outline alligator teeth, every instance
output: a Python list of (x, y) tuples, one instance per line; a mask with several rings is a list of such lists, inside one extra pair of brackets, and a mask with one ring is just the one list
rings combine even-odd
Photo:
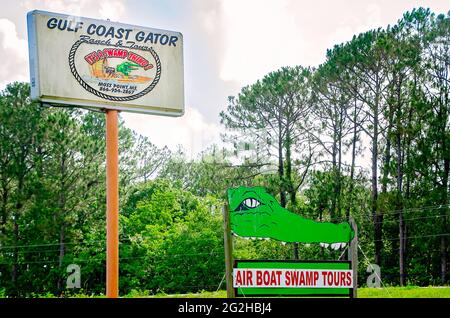
[(320, 246), (326, 248), (330, 247), (330, 248), (334, 250), (338, 250), (343, 248), (345, 247), (347, 243), (343, 242), (337, 242), (339, 243), (334, 243), (330, 244), (326, 243), (320, 243)]
[(331, 249), (336, 250), (340, 249), (341, 245), (341, 243), (334, 243), (332, 244), (331, 245)]

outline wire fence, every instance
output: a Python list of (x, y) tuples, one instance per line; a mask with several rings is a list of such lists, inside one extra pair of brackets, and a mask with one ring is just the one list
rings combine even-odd
[[(106, 241), (97, 239), (62, 242), (39, 242), (34, 244), (0, 245), (0, 280), (4, 282), (8, 279), (5, 275), (12, 265), (21, 266), (38, 266), (54, 269), (60, 268), (72, 263), (79, 264), (90, 264), (102, 271), (106, 260)], [(131, 264), (135, 262), (147, 262), (151, 264), (164, 261), (172, 261), (186, 267), (195, 266), (201, 259), (205, 266), (213, 262), (223, 262), (224, 253), (223, 251), (222, 228), (208, 237), (197, 237), (193, 235), (188, 235), (184, 237), (170, 237), (173, 241), (191, 239), (199, 243), (205, 243), (205, 250), (196, 250), (183, 252), (165, 253), (160, 250), (154, 255), (150, 247), (153, 240), (163, 240), (169, 236), (156, 234), (143, 237), (128, 237), (124, 236), (120, 238), (120, 246), (121, 252), (119, 261), (123, 264)], [(417, 208), (408, 208), (383, 212), (384, 217), (383, 224), (398, 224), (399, 220), (388, 218), (403, 213), (403, 221), (408, 225), (419, 225), (425, 220), (440, 220), (435, 224), (440, 224), (442, 219), (449, 216), (447, 212), (450, 205), (435, 205)], [(372, 264), (370, 259), (373, 255), (364, 250), (363, 244), (369, 244), (381, 241), (385, 242), (385, 248), (392, 256), (400, 250), (397, 244), (387, 244), (400, 241), (400, 237), (387, 236), (375, 241), (373, 235), (373, 215), (367, 214), (362, 216), (362, 223), (358, 230), (360, 240), (359, 253), (363, 258), (365, 264)], [(403, 238), (408, 242), (407, 251), (423, 251), (424, 255), (438, 255), (443, 252), (441, 246), (432, 246), (436, 241), (418, 246), (414, 242), (421, 239), (425, 242), (431, 239), (450, 236), (450, 232), (439, 232), (440, 227), (435, 226), (425, 229), (436, 233), (410, 233)], [(158, 291), (171, 291), (184, 290), (188, 291), (203, 290), (218, 291), (223, 285), (223, 271), (219, 275), (214, 272), (208, 277), (207, 281), (217, 281), (217, 284), (191, 284), (172, 286), (170, 282)], [(383, 271), (382, 276), (383, 280), (379, 277), (387, 296), (391, 296), (386, 288), (389, 283), (398, 280), (399, 275), (395, 271), (399, 269), (394, 266)], [(420, 280), (416, 271), (411, 271), (408, 275), (412, 282)], [(425, 267), (431, 268), (436, 265), (423, 263)], [(334, 220), (346, 221), (345, 216)], [(344, 255), (345, 251), (341, 249), (338, 254)], [(64, 258), (59, 257), (63, 248)], [(370, 222), (365, 223), (364, 217), (368, 218)], [(383, 234), (392, 233), (392, 228)], [(433, 280), (437, 281), (437, 277)], [(0, 283), (0, 291), (2, 287)]]

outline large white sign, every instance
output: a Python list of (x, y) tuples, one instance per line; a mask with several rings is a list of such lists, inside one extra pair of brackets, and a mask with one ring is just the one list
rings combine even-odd
[(27, 16), (30, 61), (31, 85), (31, 96), (44, 103), (70, 105), (106, 109), (114, 109), (142, 113), (175, 116), (181, 116), (184, 112), (183, 38), (181, 33), (163, 30), (153, 29), (101, 20), (70, 16), (40, 11), (31, 11)]

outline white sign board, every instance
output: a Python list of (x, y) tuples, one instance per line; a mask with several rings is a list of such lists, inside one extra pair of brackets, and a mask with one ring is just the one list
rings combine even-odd
[(101, 20), (72, 16), (40, 11), (31, 11), (27, 16), (30, 61), (31, 87), (31, 97), (44, 103), (106, 109), (113, 109), (132, 112), (173, 116), (181, 116), (184, 112), (183, 38), (181, 33), (163, 30), (153, 29)]
[(233, 288), (247, 288), (251, 287), (264, 288), (347, 288), (352, 288), (353, 284), (353, 274), (352, 270), (315, 270), (293, 269), (253, 269), (233, 268)]

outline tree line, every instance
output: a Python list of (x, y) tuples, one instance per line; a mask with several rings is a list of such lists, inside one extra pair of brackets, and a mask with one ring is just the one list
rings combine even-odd
[[(421, 8), (404, 14), (397, 24), (355, 35), (352, 40), (335, 46), (326, 52), (326, 61), (317, 67), (286, 67), (271, 73), (255, 83), (242, 89), (238, 96), (230, 98), (227, 110), (221, 113), (222, 123), (229, 128), (250, 133), (255, 140), (277, 162), (279, 203), (301, 213), (303, 208), (298, 205), (299, 190), (306, 178), (327, 172), (327, 191), (318, 204), (318, 218), (323, 219), (325, 211), (327, 219), (347, 218), (357, 212), (354, 197), (356, 184), (370, 181), (370, 208), (365, 212), (372, 220), (373, 261), (383, 268), (393, 257), (398, 259), (400, 286), (406, 283), (406, 266), (415, 256), (411, 249), (416, 243), (406, 239), (413, 229), (407, 226), (408, 210), (428, 206), (439, 207), (439, 218), (432, 220), (437, 230), (433, 232), (439, 242), (440, 283), (445, 284), (448, 280), (448, 209), (450, 149), (449, 115), (450, 27), (449, 15), (436, 15), (428, 10)], [(385, 215), (395, 210), (397, 221), (399, 241), (396, 256), (387, 249)], [(356, 163), (361, 161), (361, 147), (369, 146), (370, 158), (370, 173), (358, 171)], [(294, 257), (298, 259), (298, 246), (294, 246)], [(346, 154), (350, 160), (343, 160)]]
[[(325, 62), (317, 67), (285, 67), (242, 89), (238, 95), (229, 98), (227, 108), (219, 115), (228, 132), (224, 137), (227, 147), (212, 146), (202, 152), (198, 159), (188, 159), (181, 148), (176, 151), (156, 147), (148, 138), (137, 134), (120, 123), (119, 147), (120, 159), (120, 294), (141, 290), (149, 293), (168, 292), (185, 292), (223, 288), (224, 261), (223, 252), (222, 206), (227, 187), (263, 185), (291, 211), (316, 220), (338, 222), (353, 217), (358, 224), (360, 237), (360, 277), (364, 277), (367, 264), (376, 262), (381, 268), (383, 281), (388, 284), (448, 284), (449, 188), (450, 141), (449, 116), (450, 15), (436, 15), (427, 9), (419, 8), (407, 13), (394, 25), (355, 35), (352, 40), (327, 50)], [(30, 100), (28, 83), (10, 83), (0, 95), (0, 296), (29, 296), (48, 293), (56, 295), (71, 293), (66, 287), (68, 264), (78, 264), (81, 269), (81, 288), (84, 293), (103, 293), (105, 284), (105, 122), (103, 113), (70, 108), (46, 108)], [(284, 245), (274, 241), (235, 239), (235, 258), (310, 259), (336, 259), (346, 254), (344, 250), (334, 251), (320, 246), (300, 244)]]

